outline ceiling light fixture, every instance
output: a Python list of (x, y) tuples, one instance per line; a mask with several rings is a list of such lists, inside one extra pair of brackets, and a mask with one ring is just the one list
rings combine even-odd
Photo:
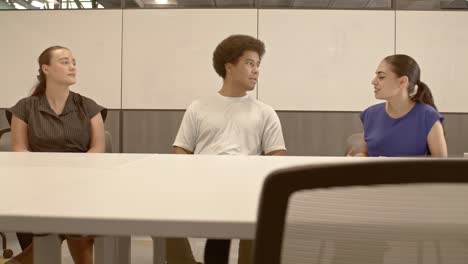
[(153, 0), (153, 3), (157, 5), (177, 5), (177, 0)]

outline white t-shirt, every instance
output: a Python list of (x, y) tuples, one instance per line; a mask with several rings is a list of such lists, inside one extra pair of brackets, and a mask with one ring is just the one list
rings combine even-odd
[(218, 93), (203, 100), (196, 100), (189, 106), (184, 116), (176, 138), (173, 145), (194, 152), (194, 154), (233, 155), (259, 155), (263, 153), (268, 153), (277, 150), (286, 150), (280, 122), (279, 118), (273, 108), (263, 103), (248, 95), (241, 97), (225, 97)]

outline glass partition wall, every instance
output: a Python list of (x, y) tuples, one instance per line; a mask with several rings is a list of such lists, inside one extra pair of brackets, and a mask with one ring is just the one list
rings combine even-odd
[(147, 9), (156, 8), (239, 8), (255, 9), (259, 8), (264, 9), (358, 9), (409, 10), (453, 10), (468, 9), (468, 0), (0, 0), (0, 9), (97, 9), (101, 8), (114, 9), (136, 9), (143, 8)]

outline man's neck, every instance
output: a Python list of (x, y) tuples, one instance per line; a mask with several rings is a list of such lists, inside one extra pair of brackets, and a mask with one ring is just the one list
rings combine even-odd
[(225, 80), (221, 89), (219, 92), (220, 95), (228, 97), (242, 97), (246, 95), (247, 94), (246, 91), (237, 85), (235, 85), (231, 82), (229, 82)]

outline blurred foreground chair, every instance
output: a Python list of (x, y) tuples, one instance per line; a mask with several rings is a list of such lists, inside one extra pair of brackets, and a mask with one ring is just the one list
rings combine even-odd
[[(383, 159), (373, 160), (369, 159), (348, 163), (315, 165), (278, 170), (265, 179), (259, 205), (254, 255), (254, 264), (267, 264), (338, 263), (342, 264), (411, 263), (464, 263), (468, 258), (468, 164), (468, 159)], [(326, 241), (323, 248), (321, 241)]]

